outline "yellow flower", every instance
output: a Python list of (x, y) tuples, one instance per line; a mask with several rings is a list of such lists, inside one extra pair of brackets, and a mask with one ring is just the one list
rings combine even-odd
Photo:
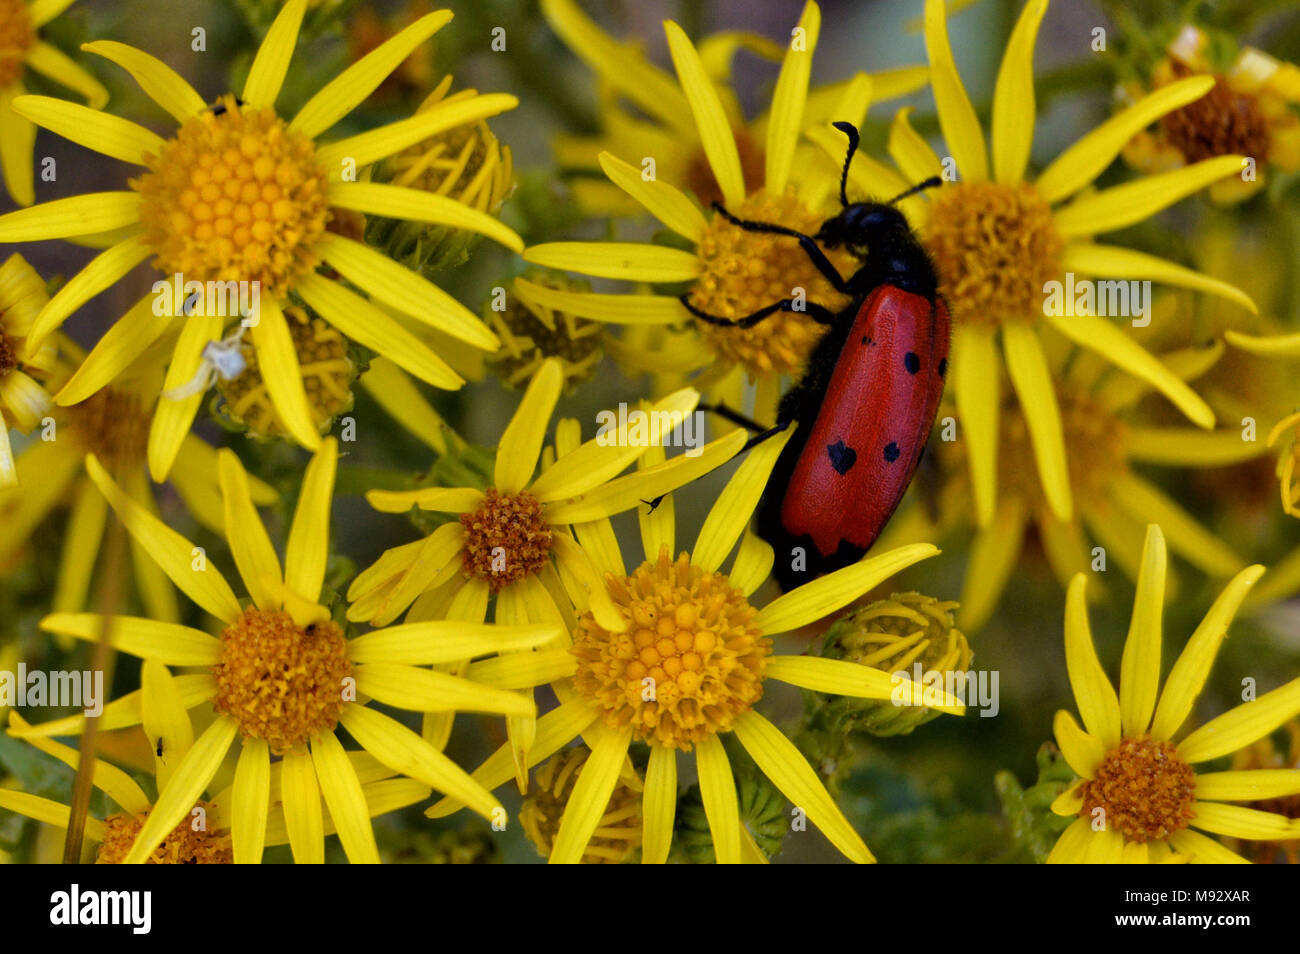
[(1300, 824), (1280, 815), (1228, 803), (1300, 794), (1300, 769), (1198, 772), (1192, 767), (1235, 752), (1266, 736), (1300, 712), (1300, 678), (1212, 719), (1175, 742), (1204, 685), (1236, 610), (1265, 569), (1257, 564), (1241, 571), (1226, 587), (1187, 642), (1159, 692), (1167, 550), (1159, 526), (1148, 526), (1132, 616), (1121, 665), (1118, 697), (1095, 654), (1085, 606), (1086, 574), (1079, 573), (1070, 584), (1065, 617), (1065, 647), (1068, 670), (1083, 728), (1064, 709), (1056, 714), (1053, 734), (1067, 762), (1081, 778), (1051, 805), (1056, 814), (1080, 816), (1061, 835), (1048, 859), (1049, 863), (1150, 863), (1176, 859), (1205, 864), (1246, 861), (1203, 832), (1258, 841), (1300, 837)]
[[(692, 120), (691, 93), (650, 60), (633, 44), (610, 37), (571, 0), (542, 0), (542, 12), (560, 39), (597, 74), (601, 99), (600, 119), (604, 129), (594, 136), (560, 136), (555, 145), (560, 168), (584, 173), (571, 181), (574, 197), (592, 214), (643, 214), (646, 209), (639, 196), (625, 194), (618, 183), (601, 182), (597, 157), (606, 152), (641, 162), (643, 156), (654, 157), (656, 177), (690, 190), (705, 208), (725, 197), (707, 139), (717, 133)], [(747, 121), (731, 82), (732, 59), (743, 48), (773, 61), (789, 55), (782, 44), (746, 31), (726, 31), (707, 35), (699, 43), (699, 59), (708, 81), (715, 87), (726, 126), (734, 142), (745, 194), (761, 189), (768, 175), (767, 156), (774, 148), (773, 135), (797, 135), (798, 129), (773, 131), (772, 126), (786, 120), (776, 100), (770, 111)], [(924, 85), (928, 70), (920, 65), (869, 74), (877, 100), (888, 100), (913, 92)], [(848, 85), (842, 82), (807, 93), (805, 123), (847, 118), (833, 113)], [(810, 57), (817, 40), (818, 21), (804, 18), (789, 39), (791, 51), (804, 44)], [(800, 180), (805, 162), (796, 162), (791, 175)], [(815, 164), (819, 159), (812, 151), (801, 159)], [(807, 88), (806, 58), (795, 58), (805, 63), (803, 85)], [(778, 156), (786, 148), (776, 145)]]
[[(1066, 360), (1060, 351), (1048, 358), (1049, 384), (1058, 406), (1065, 443), (1069, 450), (1067, 479), (1076, 505), (1070, 520), (1059, 520), (1048, 503), (1040, 475), (1022, 463), (1032, 457), (1030, 426), (1025, 408), (1004, 394), (999, 417), (999, 496), (994, 518), (986, 527), (975, 526), (961, 597), (960, 624), (971, 632), (989, 620), (1014, 572), (1023, 567), (1026, 540), (1034, 530), (1050, 567), (1065, 588), (1077, 572), (1114, 566), (1132, 580), (1137, 577), (1145, 525), (1156, 520), (1166, 529), (1172, 549), (1199, 570), (1215, 578), (1228, 578), (1245, 566), (1245, 561), (1156, 483), (1140, 472), (1138, 467), (1219, 468), (1247, 461), (1267, 453), (1263, 443), (1244, 440), (1239, 428), (1206, 431), (1184, 426), (1153, 426), (1135, 417), (1134, 409), (1152, 389), (1144, 380), (1106, 372), (1101, 360)], [(955, 443), (937, 442), (945, 479), (940, 491), (937, 527), (915, 506), (884, 532), (888, 543), (935, 538), (941, 527), (974, 524), (968, 446), (960, 437)], [(1224, 351), (1221, 344), (1169, 351), (1159, 359), (1180, 381), (1202, 375)]]
[[(535, 785), (520, 809), (519, 817), (526, 833), (542, 857), (549, 857), (566, 807), (571, 797), (581, 769), (592, 753), (584, 745), (578, 745), (563, 750), (550, 758), (535, 771)], [(641, 807), (643, 795), (643, 785), (640, 776), (630, 764), (625, 763), (623, 771), (597, 826), (597, 831), (581, 859), (583, 863), (619, 863), (632, 860), (640, 845), (642, 833)]]
[[(162, 379), (168, 344), (166, 336), (140, 356), (114, 382), (79, 403), (52, 410), (38, 440), (32, 440), (14, 459), (20, 486), (0, 492), (0, 523), (7, 529), (0, 543), (0, 568), (12, 564), (27, 548), (33, 533), (57, 507), (69, 507), (52, 609), (63, 613), (83, 610), (104, 535), (108, 506), (84, 468), (87, 454), (95, 454), (138, 506), (158, 515), (158, 500), (148, 478), (145, 451), (153, 405)], [(167, 480), (198, 523), (219, 534), (224, 517), (217, 475), (217, 451), (198, 435), (186, 434)], [(145, 612), (153, 618), (176, 623), (180, 618), (174, 589), (143, 546), (133, 539), (130, 544), (132, 577)], [(256, 504), (267, 505), (276, 501), (276, 491), (259, 479), (249, 478), (250, 495)], [(75, 362), (83, 356), (78, 346), (63, 338), (60, 349)], [(57, 369), (55, 382), (66, 380), (70, 369), (65, 363)]]
[[(1049, 506), (1059, 520), (1070, 520), (1074, 507), (1068, 475), (1067, 450), (1044, 349), (1057, 345), (1045, 328), (1160, 390), (1199, 427), (1211, 427), (1215, 416), (1203, 400), (1110, 320), (1094, 314), (1052, 314), (1046, 303), (1048, 281), (1063, 282), (1067, 275), (1156, 280), (1222, 295), (1253, 311), (1251, 299), (1231, 285), (1145, 253), (1093, 242), (1094, 236), (1139, 222), (1208, 184), (1241, 172), (1240, 156), (1223, 156), (1097, 192), (1085, 191), (1135, 133), (1165, 113), (1203, 96), (1214, 83), (1209, 77), (1191, 77), (1159, 89), (1066, 148), (1032, 183), (1026, 179), (1035, 115), (1033, 47), (1048, 0), (1032, 0), (1024, 6), (1004, 54), (993, 97), (991, 162), (984, 132), (955, 68), (941, 0), (927, 0), (925, 37), (940, 126), (952, 161), (948, 168), (910, 125), (907, 109), (897, 113), (887, 146), (902, 175), (859, 154), (850, 177), (870, 194), (895, 194), (909, 185), (954, 169), (960, 181), (945, 184), (929, 203), (920, 195), (901, 203), (935, 261), (953, 319), (951, 388), (969, 451), (976, 514), (982, 527), (992, 524), (998, 505), (999, 415), (1003, 363), (1026, 418), (1034, 459)], [(843, 153), (842, 138), (818, 129), (810, 134), (832, 154)]]
[(8, 432), (11, 425), (25, 433), (38, 425), (53, 406), (45, 387), (35, 379), (44, 379), (54, 372), (57, 362), (57, 351), (52, 342), (28, 355), (26, 344), (36, 317), (48, 299), (45, 283), (31, 266), (18, 254), (13, 254), (0, 267), (0, 491), (19, 482)]
[[(496, 450), (492, 487), (433, 487), (412, 491), (369, 491), (367, 499), (378, 511), (402, 513), (414, 508), (457, 516), (421, 540), (391, 549), (355, 578), (349, 590), (349, 619), (385, 626), (411, 606), (407, 621), (447, 618), (481, 622), (488, 613), (489, 596), (495, 596), (494, 621), (507, 624), (538, 620), (565, 622), (574, 607), (593, 608), (609, 625), (617, 625), (618, 613), (601, 586), (590, 553), (616, 545), (611, 538), (590, 529), (590, 523), (634, 508), (694, 480), (730, 459), (746, 441), (740, 431), (714, 441), (692, 456), (685, 454), (632, 474), (617, 476), (635, 461), (663, 451), (637, 436), (632, 415), (612, 430), (577, 447), (577, 421), (564, 422), (557, 430), (557, 447), (568, 451), (551, 460), (542, 445), (564, 381), (559, 361), (548, 358), (530, 383)], [(682, 420), (694, 410), (699, 393), (685, 388), (642, 410), (648, 420)], [(526, 755), (532, 739), (534, 718), (527, 716), (508, 721), (509, 736), (517, 758), (517, 779), (521, 792), (526, 786)], [(426, 737), (445, 743), (451, 722), (426, 718)], [(659, 433), (667, 441), (667, 427)]]
[[(143, 664), (139, 703), (144, 733), (153, 756), (153, 771), (159, 791), (163, 789), (194, 743), (194, 727), (182, 701), (182, 684), (160, 661), (146, 660)], [(205, 799), (201, 797), (145, 859), (146, 863), (187, 864), (232, 863), (234, 859), (231, 830), (234, 796), (232, 785)], [(96, 863), (120, 863), (126, 858), (143, 826), (156, 807), (125, 771), (96, 758), (91, 782), (121, 809), (101, 820), (88, 816), (84, 830), (88, 841), (98, 844)], [(360, 781), (367, 814), (373, 817), (425, 800), (432, 790), (418, 780), (394, 777), (395, 773), (363, 752), (347, 753)], [(63, 829), (69, 825), (69, 808), (57, 802), (20, 792), (0, 789), (0, 807)], [(270, 768), (270, 803), (265, 844), (271, 846), (289, 843), (288, 829), (284, 819), (283, 761)], [(78, 751), (39, 735), (25, 734), (31, 727), (15, 713), (10, 715), (10, 734), (18, 734), (35, 747), (76, 769), (80, 760)], [(336, 832), (333, 818), (322, 812), (324, 834)]]
[[(323, 857), (322, 796), (351, 861), (379, 860), (356, 760), (382, 766), (460, 799), (488, 818), (502, 810), (494, 798), (442, 753), (398, 721), (362, 703), (363, 698), (426, 713), (465, 709), (523, 716), (534, 713), (533, 701), (514, 693), (418, 667), (457, 662), (500, 650), (523, 649), (554, 640), (563, 629), (549, 624), (500, 628), (466, 623), (427, 622), (371, 632), (350, 641), (319, 602), (327, 562), (329, 517), (338, 445), (328, 437), (308, 465), (289, 532), (283, 568), (250, 498), (246, 473), (232, 451), (220, 451), (218, 465), (223, 493), (225, 536), (253, 603), (243, 607), (219, 570), (207, 562), (205, 552), (128, 498), (92, 454), (86, 469), (120, 519), (180, 590), (224, 625), (219, 639), (191, 627), (138, 617), (114, 616), (107, 639), (114, 648), (170, 666), (209, 667), (207, 672), (175, 677), (183, 708), (211, 702), (218, 716), (177, 764), (125, 861), (143, 862), (191, 808), (221, 766), (237, 737), (241, 738), (229, 815), (235, 861), (259, 861), (269, 828), (272, 755), (281, 756), (285, 824), (296, 861), (319, 862)], [(92, 641), (98, 639), (104, 618), (88, 613), (54, 613), (41, 621), (47, 631)], [(143, 714), (134, 693), (104, 707), (102, 729), (138, 724)], [(20, 734), (50, 736), (75, 731), (85, 719), (79, 716), (32, 727)], [(348, 755), (335, 733), (341, 725), (369, 756)]]
[[(664, 163), (662, 140), (697, 142), (721, 201), (733, 215), (816, 232), (838, 190), (838, 163), (798, 153), (802, 133), (815, 115), (861, 122), (872, 96), (872, 79), (861, 73), (815, 109), (809, 103), (809, 73), (820, 30), (820, 7), (809, 1), (786, 51), (764, 131), (765, 147), (758, 165), (761, 175), (745, 172), (749, 136), (738, 131), (706, 62), (707, 50), (697, 50), (676, 22), (664, 22), (678, 83), (633, 61), (622, 74), (630, 98), (671, 122), (671, 132), (640, 146), (619, 146), (623, 158), (604, 150), (597, 160), (610, 181), (692, 246), (690, 250), (642, 243), (554, 242), (528, 248), (525, 259), (539, 265), (601, 277), (653, 283), (690, 283), (691, 306), (722, 318), (737, 319), (803, 289), (808, 300), (836, 309), (849, 301), (833, 289), (798, 246), (784, 238), (743, 230), (714, 212), (703, 213), (682, 186), (698, 192), (706, 187)], [(808, 356), (826, 330), (803, 314), (783, 311), (747, 330), (698, 323), (676, 295), (602, 294), (557, 290), (520, 280), (517, 286), (546, 307), (610, 323), (632, 325), (693, 324), (698, 328), (686, 370), (709, 369), (694, 382), (710, 401), (740, 410), (746, 378), (757, 383), (753, 417), (774, 420), (782, 376), (800, 374)], [(551, 20), (574, 33), (569, 42), (600, 63), (601, 72), (623, 70), (625, 61), (607, 41), (568, 21), (578, 13), (571, 4), (551, 3)], [(827, 253), (845, 272), (854, 260), (841, 248)], [(651, 174), (641, 162), (648, 154), (657, 165)]]
[(23, 82), (24, 71), (29, 68), (84, 96), (92, 109), (100, 109), (108, 102), (108, 93), (92, 75), (54, 46), (41, 40), (38, 31), (70, 6), (76, 0), (0, 0), (0, 167), (9, 196), (19, 205), (28, 206), (34, 201), (32, 153), (37, 127), (11, 107), (13, 100), (26, 92)]
[(1124, 159), (1142, 172), (1163, 172), (1214, 156), (1237, 155), (1248, 157), (1254, 164), (1253, 176), (1224, 179), (1209, 186), (1209, 196), (1215, 202), (1230, 203), (1244, 200), (1265, 187), (1269, 165), (1284, 173), (1300, 170), (1300, 115), (1295, 108), (1300, 102), (1300, 70), (1294, 64), (1281, 62), (1254, 47), (1243, 47), (1225, 72), (1216, 71), (1206, 55), (1208, 37), (1194, 26), (1185, 26), (1166, 48), (1166, 56), (1152, 71), (1151, 86), (1157, 89), (1189, 76), (1211, 76), (1214, 87), (1202, 98), (1161, 117), (1157, 129), (1140, 132), (1124, 149)]
[[(378, 302), (481, 349), (495, 349), (498, 340), (470, 311), (432, 283), (364, 244), (330, 229), (331, 218), (342, 211), (406, 218), (481, 232), (516, 250), (522, 245), (514, 233), (490, 216), (451, 199), (398, 186), (357, 181), (364, 167), (442, 131), (512, 108), (518, 101), (509, 95), (483, 95), (432, 108), (407, 119), (324, 145), (313, 141), (346, 115), (410, 53), (452, 17), (446, 10), (422, 18), (329, 82), (287, 123), (273, 111), (305, 12), (305, 0), (289, 0), (266, 35), (241, 93), (242, 105), (228, 95), (210, 110), (189, 85), (161, 61), (124, 44), (100, 40), (85, 47), (128, 69), (146, 93), (181, 124), (170, 141), (126, 120), (57, 99), (26, 96), (15, 99), (12, 108), (40, 125), (106, 155), (146, 168), (130, 189), (62, 199), (0, 217), (0, 242), (107, 236), (112, 244), (58, 291), (37, 317), (28, 340), (29, 353), (84, 303), (150, 256), (170, 287), (176, 279), (204, 283), (209, 296), (240, 281), (258, 292), (260, 312), (245, 319), (272, 402), (290, 435), (308, 449), (320, 445), (284, 310), (291, 293), (346, 336), (395, 362), (435, 387), (456, 388), (464, 381), (410, 331), (344, 282), (355, 285)], [(196, 312), (188, 316), (174, 352), (150, 435), (148, 464), (155, 481), (165, 478), (202, 398), (202, 393), (175, 394), (204, 373), (211, 345), (225, 333), (229, 317)], [(156, 312), (179, 312), (182, 297), (155, 290), (123, 315), (93, 349), (72, 383), (55, 397), (56, 403), (76, 403), (111, 381), (168, 326)], [(326, 265), (336, 276), (316, 271)]]
[[(782, 435), (756, 447), (741, 464), (706, 517), (692, 553), (670, 559), (676, 545), (672, 499), (639, 520), (645, 561), (629, 574), (607, 520), (593, 518), (581, 525), (587, 535), (610, 541), (594, 551), (604, 576), (601, 599), (613, 604), (617, 617), (609, 621), (594, 605), (580, 615), (568, 647), (545, 648), (519, 658), (470, 666), (471, 677), (512, 686), (552, 684), (561, 705), (539, 718), (528, 764), (537, 764), (580, 735), (592, 749), (569, 797), (550, 855), (551, 863), (576, 863), (583, 856), (606, 809), (635, 740), (650, 746), (643, 795), (643, 863), (663, 863), (670, 849), (677, 796), (678, 750), (692, 751), (718, 861), (731, 864), (763, 857), (740, 822), (735, 781), (720, 735), (732, 732), (760, 769), (845, 856), (856, 862), (872, 862), (871, 853), (832, 799), (806, 758), (774, 724), (753, 709), (771, 679), (814, 691), (914, 705), (960, 714), (964, 707), (953, 697), (923, 698), (921, 686), (858, 663), (829, 658), (773, 653), (772, 638), (815, 622), (845, 606), (897, 572), (939, 552), (924, 543), (880, 553), (801, 586), (757, 609), (749, 598), (770, 577), (774, 550), (747, 529), (768, 476), (789, 435)], [(491, 789), (513, 774), (512, 752), (504, 746), (475, 771), (474, 777)], [(448, 815), (461, 806), (446, 798), (427, 812), (432, 818)], [(729, 572), (720, 567), (740, 542)]]

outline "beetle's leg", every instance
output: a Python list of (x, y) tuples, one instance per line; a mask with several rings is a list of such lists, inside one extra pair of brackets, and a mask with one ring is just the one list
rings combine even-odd
[(766, 427), (723, 404), (712, 404), (702, 403), (697, 406), (697, 410), (713, 413), (741, 427), (756, 433), (766, 431)]
[[(755, 425), (760, 432), (755, 434), (735, 453), (737, 457), (743, 453), (784, 431), (794, 422), (794, 418), (787, 418), (771, 427), (765, 428)], [(662, 494), (650, 500), (642, 500), (649, 508), (651, 514), (668, 494)], [(740, 419), (735, 421), (747, 427), (754, 422), (743, 423)], [(719, 413), (719, 406), (712, 406), (712, 410)], [(720, 464), (714, 470), (724, 465)], [(737, 413), (736, 417), (741, 418)]]
[(714, 202), (713, 209), (730, 223), (748, 231), (782, 235), (796, 238), (814, 265), (839, 293), (847, 293), (851, 291), (849, 283), (838, 271), (812, 237), (804, 233), (780, 225), (737, 218), (727, 211), (720, 203)]
[(713, 325), (746, 329), (752, 327), (778, 311), (806, 314), (810, 318), (819, 324), (830, 325), (834, 323), (836, 316), (834, 312), (816, 303), (806, 302), (799, 303), (800, 307), (796, 307), (796, 302), (792, 299), (784, 299), (764, 307), (748, 315), (733, 321), (710, 314), (699, 309), (689, 301), (688, 295), (683, 295), (679, 297), (683, 304), (697, 319)]

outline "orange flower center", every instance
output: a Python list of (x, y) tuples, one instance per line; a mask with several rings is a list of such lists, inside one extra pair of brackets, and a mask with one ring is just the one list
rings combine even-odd
[(76, 438), (85, 451), (95, 453), (111, 472), (137, 465), (145, 459), (151, 417), (138, 393), (107, 386), (80, 403), (67, 408), (71, 427)]
[[(233, 851), (229, 830), (208, 831), (206, 820), (214, 815), (215, 807), (210, 803), (200, 801), (196, 807), (203, 810), (202, 814), (188, 816), (169, 834), (147, 859), (147, 864), (233, 864)], [(126, 858), (147, 818), (147, 814), (138, 817), (123, 813), (107, 817), (105, 838), (98, 848), (96, 864), (120, 864)]]
[(156, 254), (155, 266), (167, 274), (180, 273), (186, 280), (259, 282), (262, 293), (282, 299), (297, 278), (317, 265), (314, 244), (325, 231), (329, 217), (326, 173), (317, 165), (313, 141), (288, 127), (272, 110), (239, 107), (232, 96), (224, 96), (215, 107), (186, 120), (157, 156), (145, 156), (149, 171), (130, 184), (141, 193), (140, 216), (147, 240)]
[(212, 669), (218, 686), (213, 708), (234, 718), (244, 738), (266, 739), (273, 754), (281, 755), (304, 744), (310, 739), (335, 728), (344, 704), (344, 696), (352, 671), (345, 638), (332, 620), (300, 628), (286, 611), (265, 611), (250, 607), (221, 634), (221, 659)]
[(1108, 829), (1120, 832), (1128, 841), (1142, 843), (1153, 839), (1162, 840), (1187, 827), (1195, 814), (1192, 809), (1196, 776), (1190, 765), (1178, 756), (1174, 744), (1147, 736), (1136, 738), (1126, 738), (1104, 758), (1093, 779), (1085, 783), (1082, 793), (1083, 805), (1080, 816), (1092, 822), (1096, 808), (1104, 810), (1104, 824)]
[(503, 494), (494, 488), (489, 488), (483, 505), (476, 511), (460, 515), (460, 521), (465, 530), (464, 568), (467, 573), (487, 581), (493, 592), (539, 571), (548, 560), (552, 543), (552, 530), (543, 516), (540, 502), (529, 493)]
[(36, 39), (26, 0), (0, 0), (0, 88), (8, 87), (20, 77), (26, 56)]
[(18, 366), (18, 350), (12, 339), (0, 329), (0, 379)]
[(1034, 187), (1024, 183), (1005, 185), (986, 181), (952, 184), (937, 192), (923, 242), (934, 259), (940, 278), (940, 291), (947, 299), (954, 321), (997, 326), (1007, 319), (1029, 320), (1042, 314), (1045, 282), (1061, 278), (1064, 242), (1052, 223), (1051, 208)]
[[(746, 231), (715, 214), (698, 243), (697, 253), (705, 268), (690, 290), (690, 303), (705, 313), (734, 322), (766, 306), (802, 293), (805, 300), (836, 311), (848, 304), (849, 298), (835, 291), (813, 265), (798, 243), (789, 237)], [(826, 329), (803, 314), (778, 311), (748, 330), (698, 322), (701, 335), (722, 360), (741, 365), (751, 377), (798, 373)], [(779, 224), (811, 235), (819, 229), (822, 219), (790, 193), (775, 198), (760, 190), (749, 197), (739, 208), (727, 210), (739, 218)], [(853, 273), (857, 261), (842, 249), (828, 250), (826, 254), (844, 276)]]
[(572, 653), (579, 658), (573, 685), (603, 712), (604, 721), (615, 729), (633, 725), (635, 736), (652, 744), (689, 750), (695, 741), (729, 730), (737, 717), (750, 709), (762, 697), (764, 672), (772, 644), (751, 622), (757, 612), (725, 576), (694, 567), (684, 552), (674, 563), (665, 545), (656, 561), (648, 561), (623, 580), (607, 575), (609, 594), (630, 624), (624, 633), (611, 633), (597, 624), (590, 613), (583, 614), (573, 635)]
[[(762, 188), (765, 178), (765, 154), (763, 149), (743, 127), (733, 128), (733, 136), (739, 156), (746, 194), (752, 193)], [(724, 197), (707, 157), (701, 147), (693, 153), (687, 167), (685, 184), (694, 192), (702, 205), (707, 209), (715, 202), (724, 202)]]
[[(1254, 96), (1231, 88), (1224, 75), (1215, 75), (1215, 85), (1205, 96), (1162, 117), (1160, 126), (1169, 143), (1178, 149), (1188, 163), (1225, 155), (1264, 157), (1269, 154), (1270, 136), (1268, 120), (1260, 110)], [(1173, 81), (1197, 74), (1195, 70), (1177, 61), (1171, 63)]]

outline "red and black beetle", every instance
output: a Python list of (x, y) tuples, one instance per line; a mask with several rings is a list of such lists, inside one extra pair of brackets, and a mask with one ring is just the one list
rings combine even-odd
[[(784, 299), (734, 321), (703, 313), (682, 296), (682, 300), (697, 319), (745, 329), (780, 311), (799, 311), (830, 329), (812, 353), (804, 377), (781, 399), (776, 425), (767, 429), (722, 406), (712, 410), (758, 433), (745, 445), (749, 448), (798, 422), (799, 427), (778, 458), (758, 508), (758, 532), (776, 551), (774, 574), (784, 590), (856, 561), (870, 548), (900, 502), (922, 457), (939, 406), (948, 359), (950, 319), (946, 304), (938, 294), (936, 269), (894, 203), (921, 190), (942, 184), (935, 176), (885, 203), (847, 201), (847, 172), (860, 138), (853, 124), (834, 123), (850, 139), (839, 190), (843, 209), (811, 236), (775, 224), (737, 219), (715, 202), (715, 210), (740, 229), (795, 237), (812, 262), (837, 291), (853, 296), (851, 303), (837, 313), (815, 303)], [(844, 248), (862, 263), (853, 276), (843, 278), (818, 245)]]

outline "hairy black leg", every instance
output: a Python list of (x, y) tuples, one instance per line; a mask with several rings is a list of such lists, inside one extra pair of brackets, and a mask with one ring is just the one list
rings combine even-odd
[(846, 293), (850, 292), (849, 282), (841, 275), (812, 237), (792, 229), (774, 224), (741, 219), (731, 215), (720, 203), (714, 202), (712, 208), (729, 222), (747, 231), (781, 235), (796, 238), (814, 265), (838, 292)]
[(765, 425), (760, 424), (755, 421), (723, 404), (712, 404), (702, 403), (697, 406), (697, 410), (713, 413), (741, 427), (754, 432), (761, 432), (767, 429)]
[(699, 309), (689, 301), (688, 295), (683, 295), (678, 298), (692, 315), (708, 324), (745, 329), (752, 327), (779, 311), (805, 314), (818, 324), (831, 325), (836, 319), (836, 314), (823, 306), (808, 302), (797, 303), (792, 299), (785, 299), (766, 306), (748, 315), (733, 321), (710, 314)]

